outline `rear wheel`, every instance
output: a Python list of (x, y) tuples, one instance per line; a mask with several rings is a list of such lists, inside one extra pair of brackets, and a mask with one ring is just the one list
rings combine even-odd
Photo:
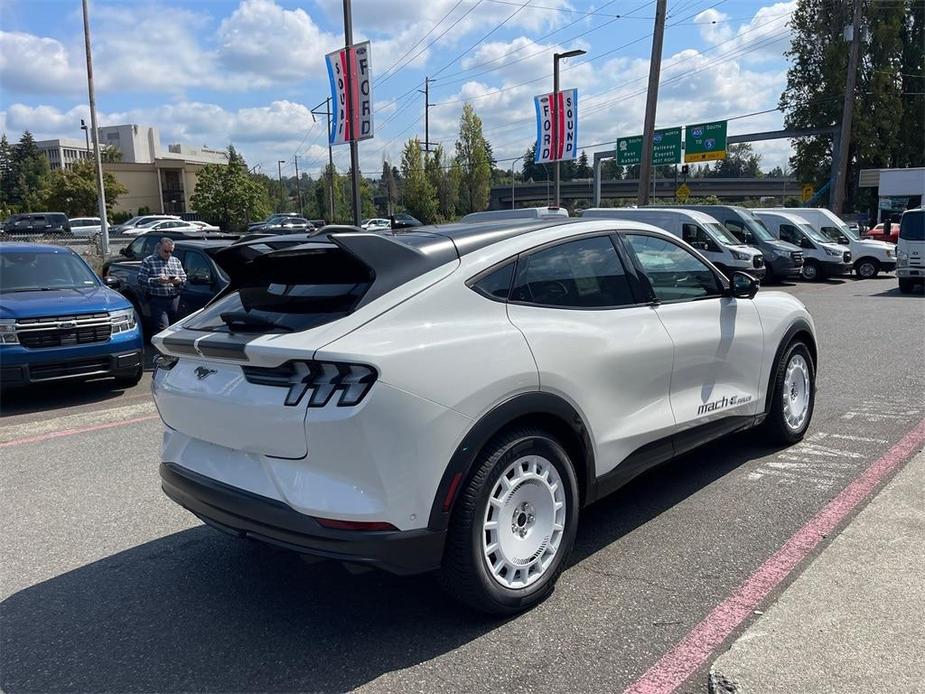
[(457, 599), (475, 609), (494, 614), (512, 614), (532, 607), (550, 594), (572, 548), (578, 521), (578, 489), (573, 465), (564, 449), (550, 436), (540, 429), (524, 428), (504, 434), (485, 447), (475, 464), (476, 472), (460, 496), (452, 515), (440, 577), (443, 587)]
[(821, 273), (817, 263), (811, 260), (806, 260), (802, 268), (801, 272), (802, 278), (808, 281), (818, 281), (821, 277)]
[(859, 261), (855, 266), (855, 271), (860, 279), (871, 279), (876, 277), (880, 270), (879, 263), (873, 259), (866, 258)]
[(765, 422), (765, 429), (770, 439), (779, 443), (795, 443), (802, 439), (810, 423), (813, 414), (815, 394), (815, 370), (810, 350), (803, 341), (798, 340), (791, 343), (784, 352), (777, 366), (771, 386), (773, 389), (768, 416)]

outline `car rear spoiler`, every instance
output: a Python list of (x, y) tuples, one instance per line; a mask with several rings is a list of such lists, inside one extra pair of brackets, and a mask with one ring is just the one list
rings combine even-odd
[(247, 280), (248, 276), (261, 271), (278, 259), (288, 259), (301, 254), (315, 254), (325, 249), (345, 253), (368, 270), (372, 278), (371, 284), (358, 306), (366, 304), (409, 281), (449, 262), (458, 261), (459, 255), (452, 240), (435, 234), (416, 233), (399, 236), (387, 236), (362, 230), (356, 227), (329, 225), (317, 236), (308, 241), (283, 249), (271, 249), (259, 239), (222, 248), (213, 255), (215, 261), (228, 275), (231, 281), (226, 292), (232, 290)]

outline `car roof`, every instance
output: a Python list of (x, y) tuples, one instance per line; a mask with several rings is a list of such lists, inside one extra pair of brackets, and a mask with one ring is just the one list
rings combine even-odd
[(755, 210), (755, 212), (759, 217), (766, 216), (777, 217), (792, 222), (790, 223), (805, 224), (809, 223), (802, 217), (793, 211), (796, 208), (781, 208), (780, 210), (774, 209), (763, 209)]
[(716, 223), (715, 219), (707, 213), (696, 210), (671, 207), (645, 207), (639, 208), (627, 207), (625, 208), (591, 208), (584, 210), (582, 217), (589, 219), (605, 219), (609, 218), (618, 219), (625, 215), (629, 217), (640, 217), (662, 215), (675, 215), (702, 223)]
[(29, 252), (27, 253), (67, 254), (76, 255), (76, 253), (70, 248), (48, 244), (21, 242), (4, 242), (0, 247), (0, 254), (7, 253), (20, 253)]

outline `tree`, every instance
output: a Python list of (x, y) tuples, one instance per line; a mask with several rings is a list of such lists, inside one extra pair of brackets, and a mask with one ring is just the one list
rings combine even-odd
[(706, 177), (723, 178), (758, 177), (763, 176), (760, 167), (761, 155), (754, 152), (751, 143), (729, 144), (725, 159), (714, 162), (712, 169), (707, 169)]
[(386, 201), (385, 215), (390, 215), (394, 214), (394, 206), (398, 196), (397, 183), (393, 174), (393, 169), (388, 162), (384, 160), (382, 172), (379, 182), (379, 186), (380, 194), (385, 197)]
[(113, 145), (107, 145), (101, 148), (101, 161), (104, 163), (115, 163), (123, 161), (123, 153)]
[(428, 179), (436, 194), (438, 218), (441, 221), (449, 221), (455, 217), (459, 189), (458, 182), (454, 185), (453, 178), (450, 174), (453, 168), (447, 165), (445, 151), (440, 144), (424, 164)]
[(624, 166), (617, 164), (616, 159), (605, 159), (602, 165), (602, 172), (601, 170), (602, 179), (615, 180), (622, 180), (625, 173)]
[(402, 151), (401, 170), (404, 181), (404, 206), (410, 214), (426, 224), (436, 221), (438, 210), (436, 193), (425, 171), (420, 147), (421, 143), (416, 137), (408, 140)]
[[(44, 205), (51, 209), (63, 212), (70, 217), (83, 216), (95, 216), (99, 214), (99, 205), (95, 162), (87, 159), (74, 163), (71, 168), (58, 169), (51, 173), (50, 183)], [(112, 218), (112, 209), (119, 196), (127, 194), (128, 190), (112, 173), (104, 172), (104, 190), (106, 201), (107, 219)]]
[(591, 165), (590, 165), (588, 156), (585, 150), (582, 150), (577, 161), (575, 171), (575, 178), (582, 179), (592, 178), (593, 172)]
[(17, 207), (19, 211), (30, 211), (42, 209), (48, 190), (50, 171), (48, 161), (38, 148), (30, 131), (25, 131), (17, 144), (11, 150), (8, 177), (10, 185), (6, 193), (10, 205)]
[(523, 159), (522, 172), (524, 181), (545, 181), (547, 177), (547, 171), (545, 165), (536, 163), (535, 158), (536, 146), (534, 142), (526, 152)]
[(200, 171), (195, 190), (191, 198), (191, 203), (194, 209), (209, 220), (220, 225), (224, 229), (245, 229), (249, 221), (266, 217), (272, 209), (266, 189), (250, 176), (244, 159), (238, 154), (233, 145), (228, 145), (228, 164), (208, 164)]
[(0, 214), (5, 217), (8, 211), (11, 200), (10, 195), (14, 185), (13, 150), (9, 143), (5, 133), (0, 138)]
[(483, 135), (482, 123), (471, 104), (465, 103), (459, 123), (459, 131), (456, 143), (456, 158), (460, 163), (462, 170), (459, 198), (458, 211), (463, 214), (483, 210), (487, 207), (490, 193), (491, 158), (490, 147)]

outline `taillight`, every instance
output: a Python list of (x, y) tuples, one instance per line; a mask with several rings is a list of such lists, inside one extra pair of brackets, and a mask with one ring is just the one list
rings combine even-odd
[(242, 366), (245, 377), (250, 383), (288, 388), (284, 403), (287, 406), (297, 406), (310, 390), (308, 407), (325, 407), (338, 392), (337, 406), (354, 406), (360, 403), (375, 382), (377, 374), (373, 368), (365, 365), (334, 362), (310, 361), (291, 361), (279, 367), (269, 368), (249, 366)]

